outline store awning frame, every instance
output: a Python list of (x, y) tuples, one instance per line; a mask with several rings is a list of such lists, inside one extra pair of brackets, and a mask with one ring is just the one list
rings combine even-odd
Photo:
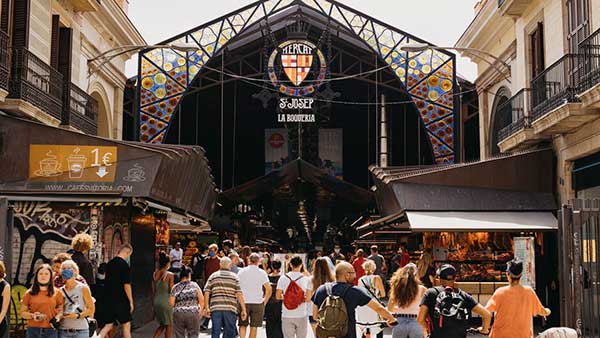
[(376, 198), (380, 213), (385, 216), (391, 215), (404, 211), (556, 211), (557, 205), (553, 187), (553, 154), (551, 149), (541, 149), (515, 154), (506, 155), (477, 162), (450, 165), (401, 168), (388, 168), (370, 167), (376, 186)]
[(554, 231), (558, 230), (558, 221), (551, 212), (455, 212), (434, 212), (408, 211), (406, 214), (409, 221), (411, 230), (415, 232), (435, 232), (439, 231), (452, 232), (460, 232), (464, 231), (473, 232), (488, 232), (543, 231)]
[[(75, 200), (77, 195), (81, 201), (92, 200), (100, 194), (114, 194), (122, 199), (142, 198), (206, 221), (211, 218), (217, 198), (216, 187), (203, 149), (197, 146), (175, 145), (159, 145), (109, 139), (84, 134), (0, 113), (0, 136), (2, 140), (3, 160), (5, 164), (0, 172), (0, 191), (10, 192), (14, 195), (49, 196), (55, 200)], [(51, 149), (59, 147), (110, 147), (116, 151), (116, 161), (109, 163), (114, 172), (109, 180), (92, 180), (83, 182), (71, 179), (68, 169), (60, 168), (59, 175), (38, 177), (29, 175), (32, 145), (47, 147)], [(80, 170), (89, 173), (94, 171), (99, 167), (94, 167), (89, 159)]]
[(261, 196), (271, 194), (277, 188), (286, 185), (301, 181), (307, 182), (318, 186), (344, 200), (355, 205), (363, 207), (371, 205), (374, 196), (372, 192), (337, 178), (329, 175), (319, 168), (300, 158), (288, 163), (282, 167), (263, 176), (247, 182), (225, 191), (220, 194), (219, 199), (221, 203), (231, 205), (250, 202), (257, 199)]

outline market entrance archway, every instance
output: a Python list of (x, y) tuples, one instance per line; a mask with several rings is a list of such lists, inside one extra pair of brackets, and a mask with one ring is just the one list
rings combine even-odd
[(401, 47), (412, 42), (425, 42), (420, 39), (334, 1), (322, 0), (262, 0), (170, 39), (164, 43), (181, 42), (198, 44), (200, 50), (192, 53), (183, 53), (170, 49), (154, 49), (140, 53), (139, 81), (140, 91), (139, 110), (140, 140), (144, 142), (163, 143), (180, 101), (194, 79), (211, 59), (222, 55), (223, 49), (249, 35), (258, 32), (277, 16), (284, 17), (301, 11), (325, 18), (334, 23), (338, 34), (355, 37), (362, 41), (365, 48), (370, 48), (395, 74), (417, 108), (426, 131), (436, 163), (450, 163), (455, 161), (455, 97), (457, 88), (455, 78), (455, 57), (451, 53), (431, 49), (417, 53), (402, 52)]

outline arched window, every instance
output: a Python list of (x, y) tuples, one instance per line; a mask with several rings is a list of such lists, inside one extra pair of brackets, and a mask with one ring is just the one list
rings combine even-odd
[(498, 135), (499, 131), (512, 123), (512, 118), (510, 110), (504, 110), (500, 111), (499, 108), (505, 103), (509, 101), (510, 95), (510, 91), (506, 87), (502, 87), (497, 91), (493, 105), (492, 116), (492, 122), (490, 130), (491, 131), (490, 140), (491, 140), (490, 145), (491, 156), (496, 155), (500, 153), (500, 150), (498, 146), (499, 139)]

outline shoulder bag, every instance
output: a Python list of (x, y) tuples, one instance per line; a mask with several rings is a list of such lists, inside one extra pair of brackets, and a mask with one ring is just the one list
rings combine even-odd
[[(84, 317), (84, 318), (87, 322), (88, 323), (89, 337), (93, 337), (94, 336), (97, 329), (97, 323), (96, 319), (92, 318)], [(70, 297), (67, 293), (63, 286), (61, 289), (63, 293), (70, 303), (74, 305), (77, 305)], [(81, 313), (83, 312), (79, 306), (77, 306), (77, 310), (80, 314)]]

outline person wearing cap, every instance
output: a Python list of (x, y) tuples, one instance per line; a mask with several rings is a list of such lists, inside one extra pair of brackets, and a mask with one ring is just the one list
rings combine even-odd
[[(457, 273), (456, 269), (451, 264), (443, 264), (437, 272), (440, 287), (429, 288), (425, 293), (421, 302), (417, 319), (418, 323), (422, 326), (424, 330), (428, 330), (427, 318), (436, 318), (435, 309), (438, 297), (443, 291), (462, 298), (462, 308), (468, 312), (473, 312), (481, 316), (483, 321), (482, 326), (478, 330), (480, 334), (488, 335), (491, 319), (491, 313), (481, 305), (469, 294), (455, 287), (455, 280)], [(431, 333), (430, 338), (466, 338), (467, 334), (467, 323), (465, 318), (464, 325), (444, 325), (442, 320), (431, 320)]]
[(520, 281), (523, 271), (523, 262), (515, 258), (507, 264), (507, 269), (506, 273), (509, 281), (509, 285), (496, 290), (486, 305), (486, 309), (491, 312), (495, 312), (495, 319), (490, 336), (492, 338), (528, 338), (533, 336), (531, 324), (532, 317), (539, 316), (547, 316), (551, 313), (550, 309), (544, 307), (541, 303), (534, 290), (528, 286), (521, 285)]

